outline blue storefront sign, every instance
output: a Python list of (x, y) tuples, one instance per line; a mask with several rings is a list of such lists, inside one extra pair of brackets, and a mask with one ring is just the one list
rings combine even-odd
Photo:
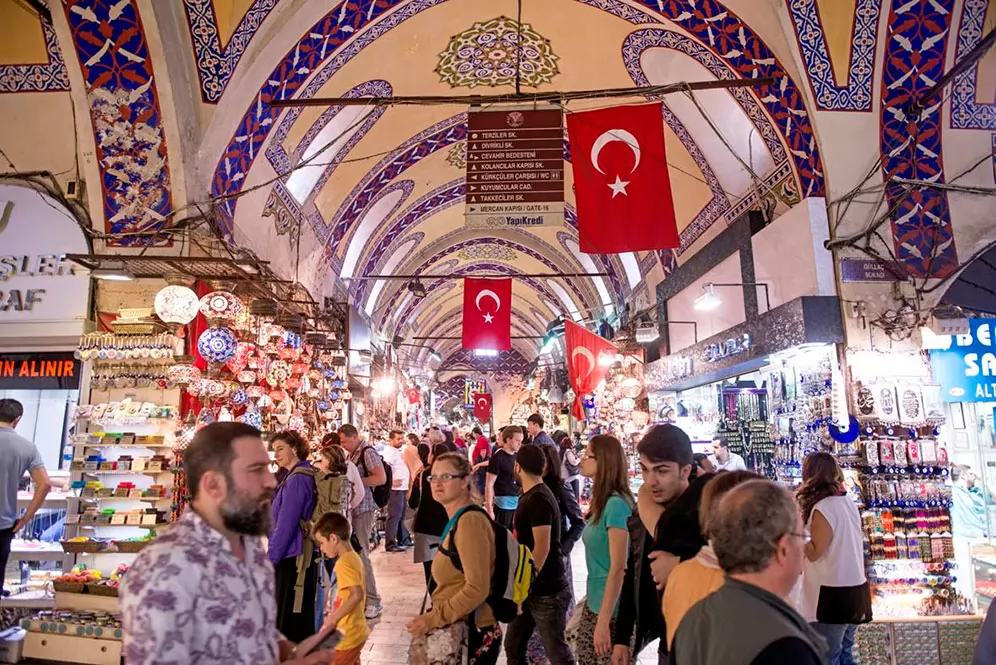
[(996, 401), (996, 319), (970, 319), (970, 330), (968, 334), (941, 337), (946, 348), (929, 351), (935, 381), (940, 384), (943, 400), (947, 402), (963, 402)]

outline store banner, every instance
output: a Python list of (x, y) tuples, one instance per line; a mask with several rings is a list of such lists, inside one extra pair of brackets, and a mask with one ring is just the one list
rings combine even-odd
[(487, 382), (484, 380), (464, 378), (464, 391), (463, 404), (465, 408), (474, 408), (474, 396), (479, 393), (485, 393), (489, 392)]
[(941, 385), (942, 399), (947, 402), (996, 401), (996, 319), (970, 319), (969, 333), (960, 335), (940, 336), (934, 342), (935, 346), (947, 347), (930, 350), (931, 365), (935, 381)]
[(416, 388), (409, 388), (407, 391), (407, 397), (409, 405), (419, 404), (421, 398), (419, 390)]
[(79, 388), (82, 364), (72, 353), (0, 353), (0, 390), (75, 390)]
[(511, 350), (511, 315), (512, 283), (511, 279), (485, 279), (464, 277), (464, 299), (462, 327), (462, 345), (463, 349), (505, 351)]
[(584, 419), (583, 397), (594, 390), (603, 379), (606, 367), (617, 354), (617, 348), (610, 342), (581, 326), (570, 321), (565, 321), (565, 341), (569, 379), (576, 396), (573, 405), (573, 414), (579, 421)]
[(474, 393), (474, 417), (483, 422), (489, 421), (491, 417), (492, 407), (492, 395), (489, 393)]

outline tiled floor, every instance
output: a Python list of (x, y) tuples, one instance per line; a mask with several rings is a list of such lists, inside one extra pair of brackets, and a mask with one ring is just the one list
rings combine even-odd
[[(383, 615), (372, 624), (372, 632), (361, 659), (365, 665), (403, 665), (407, 663), (410, 637), (406, 629), (407, 623), (419, 613), (425, 589), (422, 565), (413, 563), (411, 553), (385, 553), (381, 547), (371, 555), (384, 609)], [(572, 554), (575, 594), (576, 598), (583, 597), (585, 586), (585, 566), (583, 545), (579, 542)], [(657, 661), (657, 646), (656, 641), (642, 653), (637, 665), (655, 665)], [(503, 654), (498, 663), (503, 664), (505, 660)]]

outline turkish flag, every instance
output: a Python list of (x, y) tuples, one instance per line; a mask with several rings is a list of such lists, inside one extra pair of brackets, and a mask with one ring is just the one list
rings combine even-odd
[(481, 422), (489, 421), (491, 416), (492, 406), (492, 393), (474, 393), (473, 397), (474, 401), (474, 416)]
[(565, 342), (570, 383), (575, 393), (575, 400), (573, 406), (573, 415), (579, 420), (585, 419), (582, 401), (584, 395), (592, 392), (602, 380), (606, 365), (600, 361), (603, 356), (614, 358), (617, 352), (616, 347), (609, 341), (570, 321), (565, 321)]
[(409, 404), (415, 404), (419, 403), (420, 399), (420, 394), (417, 388), (411, 388), (407, 390), (407, 395)]
[(511, 350), (511, 314), (512, 282), (509, 278), (498, 279), (464, 278), (464, 291), (462, 333), (462, 348), (467, 349), (482, 349), (500, 351)]
[(570, 144), (581, 251), (585, 253), (615, 254), (624, 252), (678, 248), (680, 243), (668, 173), (661, 103), (632, 106), (622, 106), (567, 114), (567, 125)]

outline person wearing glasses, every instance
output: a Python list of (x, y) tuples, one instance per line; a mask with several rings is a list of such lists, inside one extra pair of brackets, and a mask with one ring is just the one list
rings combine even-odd
[[(443, 531), (440, 548), (433, 560), (432, 576), (437, 588), (431, 593), (432, 609), (408, 622), (408, 632), (416, 639), (424, 638), (432, 631), (443, 630), (457, 624), (467, 624), (468, 665), (495, 665), (501, 652), (502, 632), (489, 605), (485, 602), (490, 591), (496, 556), (495, 535), (488, 516), (478, 507), (473, 489), (472, 469), (467, 454), (450, 452), (436, 457), (431, 468), (430, 482), (432, 495), (445, 509), (449, 519)], [(456, 567), (449, 554), (454, 551), (458, 554), (462, 570)], [(459, 519), (459, 529), (453, 530)]]
[(690, 609), (678, 626), (669, 656), (670, 665), (722, 664), (727, 665), (827, 665), (826, 644), (821, 635), (786, 601), (801, 573), (808, 540), (797, 503), (787, 490), (768, 480), (752, 480), (733, 488), (710, 514), (709, 527), (710, 538), (720, 567), (728, 577), (723, 586)]
[(828, 646), (827, 657), (830, 665), (854, 665), (853, 647), (857, 625), (872, 621), (870, 593), (866, 575), (861, 519), (855, 503), (846, 495), (843, 474), (835, 456), (825, 452), (816, 452), (805, 458), (802, 468), (802, 484), (797, 493), (797, 499), (812, 537), (805, 549), (806, 560), (804, 565), (800, 611), (826, 639)]
[(607, 665), (612, 662), (613, 643), (612, 639), (627, 563), (629, 537), (628, 524), (635, 502), (629, 487), (626, 455), (619, 440), (609, 435), (597, 435), (591, 439), (581, 464), (582, 475), (593, 480), (590, 507), (586, 517), (587, 525), (582, 534), (587, 569), (586, 598), (580, 610), (582, 614), (573, 638), (577, 663)]

